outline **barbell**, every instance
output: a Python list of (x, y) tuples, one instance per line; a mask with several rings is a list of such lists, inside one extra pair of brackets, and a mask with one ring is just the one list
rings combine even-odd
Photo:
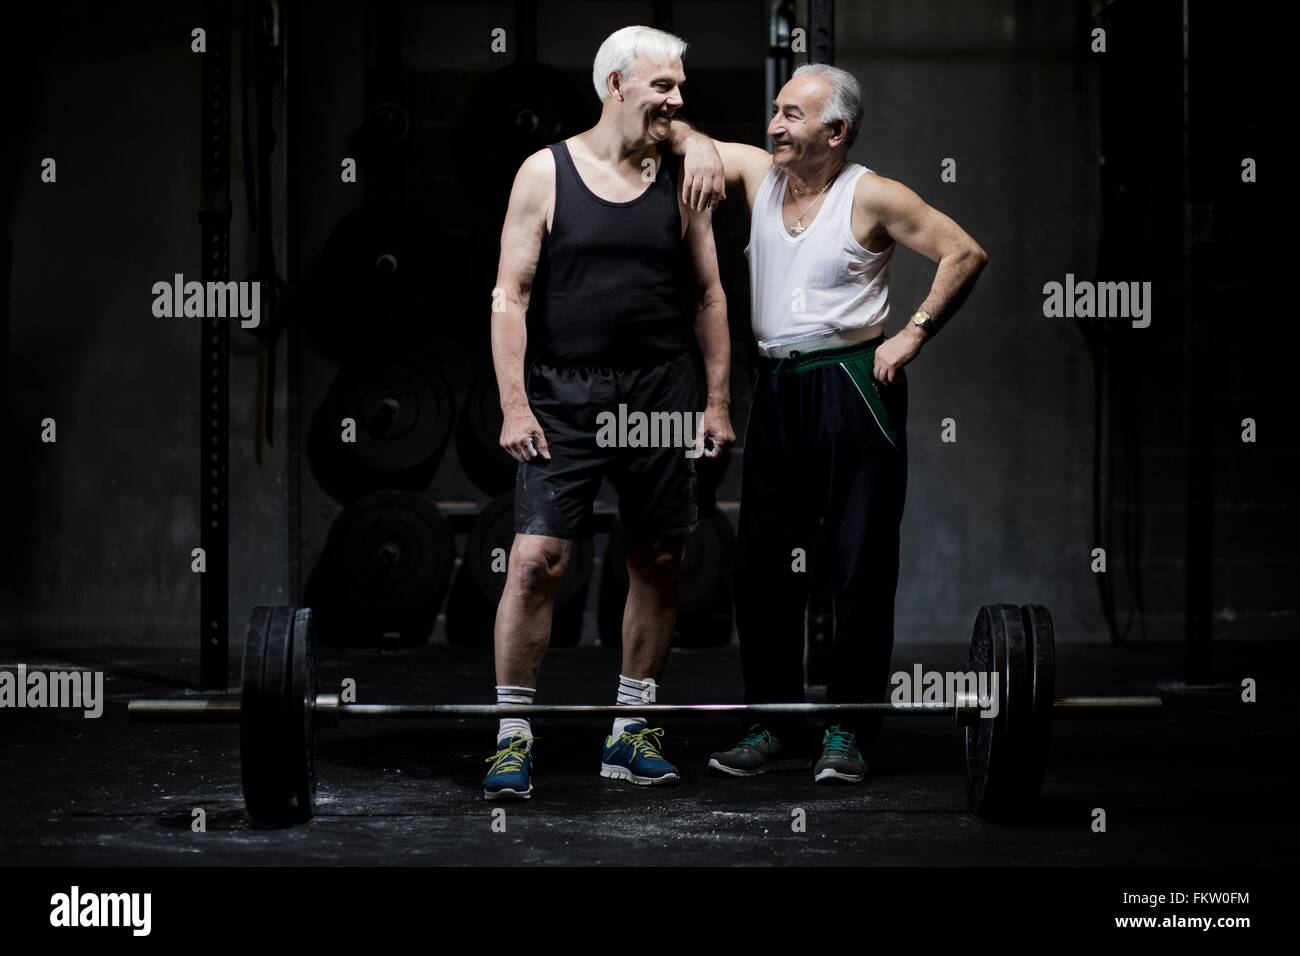
[(985, 698), (962, 690), (935, 704), (864, 703), (660, 704), (616, 705), (370, 704), (343, 702), (338, 694), (318, 694), (311, 608), (258, 607), (252, 612), (243, 659), (241, 692), (238, 699), (225, 695), (172, 699), (137, 699), (127, 704), (130, 720), (142, 723), (239, 723), (241, 778), (246, 807), (254, 819), (278, 824), (306, 822), (314, 812), (316, 784), (315, 752), (318, 729), (337, 726), (344, 719), (454, 719), (514, 717), (680, 717), (870, 714), (895, 717), (946, 717), (964, 729), (968, 800), (971, 811), (991, 819), (1017, 819), (1031, 810), (1042, 787), (1054, 719), (1150, 717), (1160, 713), (1164, 701), (1153, 696), (1054, 696), (1054, 633), (1050, 614), (1043, 606), (1002, 604), (982, 606), (976, 617), (968, 662), (970, 673), (990, 675)]

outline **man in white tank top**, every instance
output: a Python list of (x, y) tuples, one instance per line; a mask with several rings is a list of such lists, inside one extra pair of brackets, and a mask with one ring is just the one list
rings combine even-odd
[[(901, 518), (906, 491), (906, 367), (967, 297), (989, 256), (964, 230), (905, 186), (847, 160), (864, 115), (859, 85), (851, 75), (832, 66), (801, 66), (778, 94), (768, 129), (774, 152), (742, 144), (716, 142), (676, 121), (671, 147), (686, 157), (682, 199), (693, 208), (706, 207), (739, 188), (751, 215), (749, 257), (753, 330), (759, 354), (754, 396), (744, 442), (744, 468), (733, 588), (747, 703), (803, 700), (804, 617), (810, 578), (819, 578), (835, 599), (835, 627), (827, 702), (884, 701), (888, 687)], [(733, 749), (712, 755), (709, 766), (737, 777), (808, 766), (813, 756), (802, 721), (756, 723)], [(867, 770), (862, 752), (879, 734), (879, 720), (865, 717), (827, 721), (814, 774), (816, 782), (861, 782)], [(932, 289), (901, 330), (886, 339), (882, 333), (889, 314), (888, 267), (897, 243), (937, 263)]]

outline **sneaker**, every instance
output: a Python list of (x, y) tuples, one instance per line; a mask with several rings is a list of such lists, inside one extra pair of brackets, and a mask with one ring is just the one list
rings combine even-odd
[(751, 776), (773, 771), (807, 769), (812, 762), (807, 755), (791, 754), (771, 732), (756, 723), (733, 749), (712, 754), (708, 766), (723, 773), (738, 776)]
[(834, 724), (825, 729), (822, 754), (814, 769), (814, 781), (820, 783), (840, 781), (855, 783), (862, 782), (866, 774), (866, 763), (856, 743), (857, 734), (845, 729), (838, 724)]
[(610, 735), (605, 738), (602, 755), (601, 774), (603, 778), (626, 780), (641, 785), (679, 783), (680, 777), (677, 768), (665, 759), (659, 751), (659, 741), (665, 732), (662, 728), (648, 728), (643, 724), (630, 724), (617, 739)]
[(484, 780), (484, 799), (489, 800), (522, 800), (531, 798), (532, 739), (517, 735), (499, 740), (497, 753), (485, 761), (492, 764)]

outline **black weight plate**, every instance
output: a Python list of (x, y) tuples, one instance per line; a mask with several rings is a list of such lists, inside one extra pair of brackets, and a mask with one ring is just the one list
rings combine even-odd
[(1006, 793), (1009, 806), (1020, 807), (1024, 805), (1025, 769), (1033, 729), (1033, 683), (1029, 665), (1029, 653), (1024, 616), (1018, 606), (1000, 605), (996, 609), (1002, 615), (1005, 638), (1006, 655), (1000, 678), (1000, 694), (1006, 722), (1007, 760), (999, 759), (997, 771), (1006, 779), (997, 786), (998, 793)]
[(262, 795), (269, 788), (263, 779), (274, 764), (264, 726), (274, 719), (267, 711), (263, 685), (263, 672), (272, 608), (263, 606), (253, 608), (245, 640), (241, 670), (240, 748), (242, 785), (250, 814), (263, 805)]
[[(965, 746), (969, 807), (978, 814), (987, 801), (988, 768), (995, 755), (997, 741), (995, 731), (996, 719), (985, 719), (981, 716), (965, 729)], [(1001, 638), (994, 633), (994, 624), (989, 607), (985, 606), (978, 611), (973, 629), (967, 670), (974, 675), (997, 673), (995, 641)]]
[(1011, 605), (985, 605), (977, 615), (972, 641), (969, 668), (976, 674), (997, 674), (999, 711), (996, 717), (987, 719), (982, 716), (965, 732), (970, 809), (978, 815), (994, 819), (1010, 820), (1024, 814), (1036, 794), (1026, 795), (1027, 763), (1032, 726), (1033, 687), (1030, 679), (1023, 618), (1019, 608)]
[(495, 377), (489, 372), (475, 377), (461, 410), (456, 433), (457, 450), (464, 473), (478, 488), (493, 496), (511, 491), (514, 487), (518, 463), (499, 445), (503, 421)]
[[(493, 551), (499, 548), (505, 552), (506, 558), (499, 566), (505, 567), (514, 541), (514, 506), (513, 493), (496, 497), (484, 507), (472, 526), (467, 540), (464, 560), (479, 591), (495, 606), (504, 591), (506, 572), (494, 570)], [(594, 562), (594, 549), (590, 539), (574, 540), (569, 563), (556, 595), (555, 604), (557, 609), (566, 607), (585, 594)]]
[(621, 521), (615, 519), (608, 535), (603, 555), (597, 602), (597, 635), (601, 644), (613, 647), (620, 647), (622, 638), (622, 621), (629, 584), (626, 567), (626, 558)]
[[(332, 385), (328, 396), (329, 421), (339, 453), (359, 468), (375, 473), (375, 480), (390, 488), (399, 473), (419, 470), (437, 460), (445, 449), (454, 422), (454, 400), (444, 376), (433, 368), (410, 359), (372, 363), (343, 370)], [(347, 417), (356, 422), (355, 442), (342, 442), (342, 422)]]
[(453, 275), (437, 222), (410, 207), (366, 206), (349, 212), (334, 228), (319, 258), (310, 267), (302, 317), (310, 340), (322, 353), (341, 362), (354, 360), (360, 355), (429, 343), (439, 331), (439, 324), (429, 318), (439, 310), (439, 291)]
[(1051, 745), (1055, 693), (1054, 672), (1055, 662), (1053, 622), (1048, 608), (1040, 605), (1026, 605), (1022, 607), (1028, 641), (1028, 658), (1033, 689), (1033, 714), (1026, 760), (1027, 777), (1025, 783), (1026, 791), (1037, 795), (1041, 789)]
[(274, 723), (264, 723), (267, 739), (271, 746), (276, 783), (274, 808), (267, 819), (282, 823), (301, 822), (299, 793), (292, 760), (293, 742), (298, 725), (296, 709), (292, 705), (293, 663), (293, 623), (294, 609), (283, 606), (272, 607), (267, 647), (263, 662), (264, 697), (270, 706), (266, 712), (275, 714)]
[(527, 157), (590, 126), (589, 99), (562, 70), (536, 62), (519, 62), (502, 67), (482, 79), (467, 98), (454, 135), (454, 167), (466, 196), (496, 213), (503, 212), (516, 172)]
[(467, 565), (463, 562), (456, 570), (444, 609), (446, 633), (449, 643), (467, 646), (489, 647), (493, 645), (496, 608), (480, 591)]
[[(692, 619), (714, 610), (728, 611), (731, 599), (729, 585), (735, 546), (735, 535), (729, 518), (719, 509), (700, 520), (695, 531), (684, 537), (678, 591), (678, 629), (673, 644), (678, 647), (715, 646), (731, 640), (730, 628)], [(598, 632), (601, 643), (612, 646), (621, 646), (622, 621), (629, 584), (626, 566), (626, 544), (622, 521), (616, 520), (612, 525), (604, 555), (598, 605)], [(700, 622), (700, 628), (691, 627)]]
[(368, 114), (365, 129), (367, 140), (375, 146), (386, 147), (398, 145), (406, 140), (412, 127), (409, 113), (402, 104), (394, 102), (381, 102), (372, 107)]
[(292, 804), (304, 821), (314, 814), (316, 787), (316, 735), (314, 713), (316, 690), (316, 665), (312, 632), (312, 611), (308, 608), (300, 608), (293, 612), (292, 653), (292, 673), (287, 701), (288, 712), (296, 718), (293, 728), (294, 732), (287, 741), (284, 757), (286, 768), (294, 789)]
[(735, 534), (729, 518), (722, 511), (715, 511), (711, 516), (700, 520), (695, 531), (685, 536), (683, 542), (678, 601), (678, 614), (688, 615), (712, 606), (719, 601), (719, 595), (727, 594), (735, 550)]
[(360, 616), (388, 613), (398, 615), (436, 610), (448, 586), (454, 558), (451, 532), (437, 507), (423, 496), (407, 490), (376, 491), (358, 500), (345, 509), (332, 528), (327, 546), (328, 560), (336, 563), (336, 579), (349, 610)]
[(300, 788), (301, 776), (295, 774), (294, 757), (300, 761), (301, 749), (295, 751), (293, 741), (298, 734), (302, 715), (288, 703), (292, 685), (293, 609), (285, 607), (257, 608), (253, 614), (245, 649), (241, 703), (241, 774), (246, 807), (253, 819), (277, 824), (300, 822), (305, 818)]

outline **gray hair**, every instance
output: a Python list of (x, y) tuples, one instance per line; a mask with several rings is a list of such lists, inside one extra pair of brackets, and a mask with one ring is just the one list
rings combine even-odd
[(601, 102), (609, 98), (607, 82), (610, 73), (617, 72), (625, 77), (632, 75), (635, 61), (638, 55), (658, 64), (669, 64), (683, 56), (689, 44), (676, 36), (653, 28), (642, 26), (629, 26), (617, 30), (603, 41), (596, 55), (593, 66), (593, 83)]
[(843, 147), (846, 153), (852, 146), (859, 133), (864, 115), (860, 84), (849, 72), (836, 67), (820, 63), (800, 66), (793, 72), (792, 79), (802, 76), (816, 76), (824, 80), (830, 86), (830, 93), (819, 118), (822, 123), (828, 124), (841, 120), (846, 121), (847, 131)]

